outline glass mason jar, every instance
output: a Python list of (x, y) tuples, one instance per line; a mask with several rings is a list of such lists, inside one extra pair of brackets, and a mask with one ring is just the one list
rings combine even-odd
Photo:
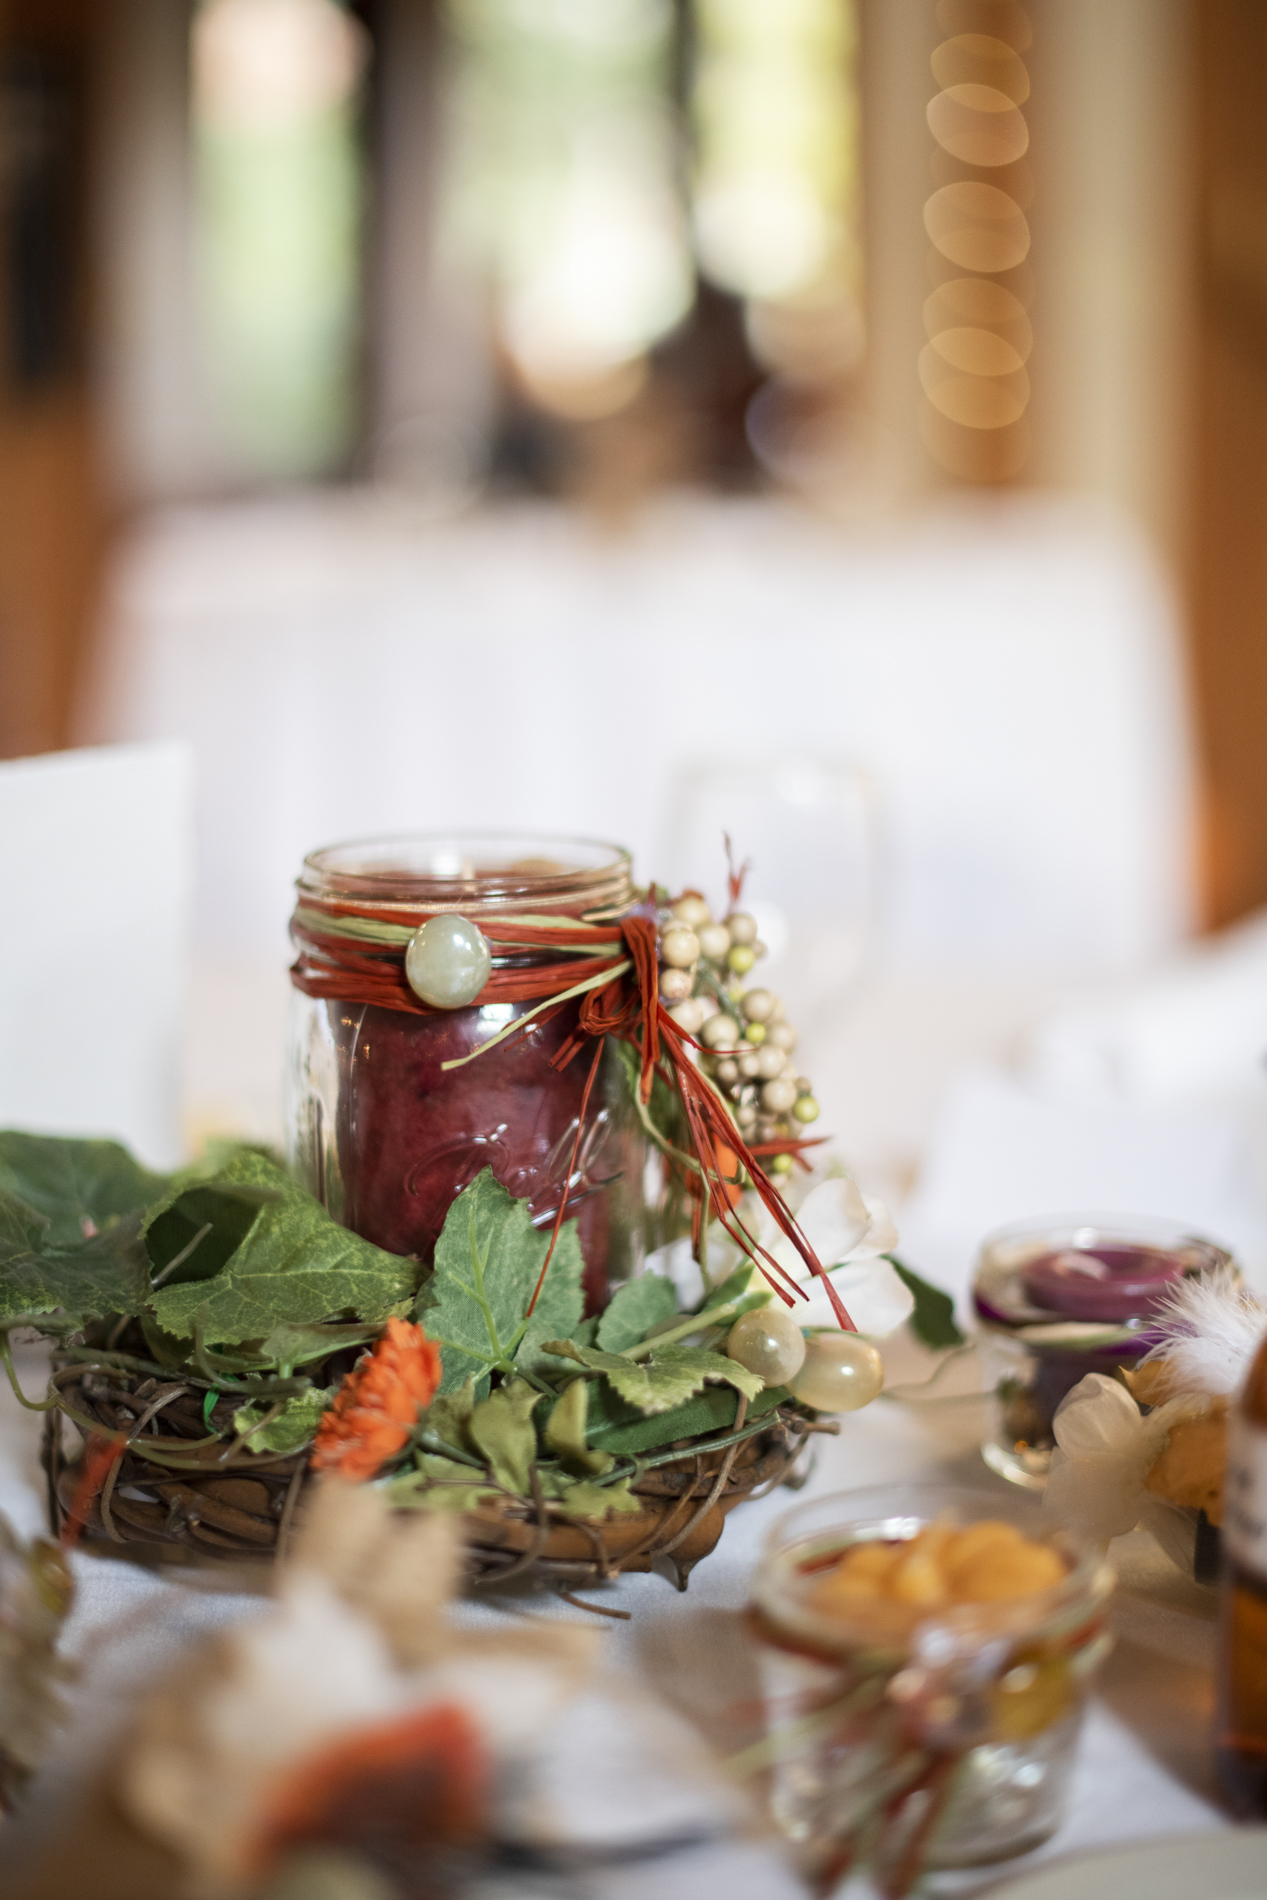
[(1012, 1482), (1035, 1491), (1044, 1489), (1054, 1443), (1052, 1419), (1061, 1401), (1088, 1373), (1114, 1374), (1120, 1366), (1132, 1369), (1161, 1337), (1155, 1322), (1155, 1311), (1182, 1280), (1233, 1266), (1231, 1255), (1214, 1242), (1164, 1218), (1083, 1213), (1012, 1224), (993, 1233), (982, 1244), (972, 1285), (976, 1327), (988, 1387), (994, 1392), (994, 1416), (982, 1450), (987, 1465)]
[[(581, 1126), (582, 1099), (591, 1063), (582, 1055), (558, 1070), (551, 1063), (578, 1026), (579, 996), (539, 1013), (524, 1031), (447, 1072), (442, 1064), (468, 1055), (533, 1009), (534, 1004), (501, 1002), (415, 1014), (381, 1005), (307, 996), (296, 989), (292, 1005), (287, 1092), (288, 1158), (297, 1177), (347, 1227), (387, 1250), (429, 1261), (452, 1200), (487, 1166), (512, 1195), (528, 1199), (535, 1227), (550, 1228), (567, 1183), (567, 1219), (576, 1218), (584, 1261), (587, 1312), (605, 1305), (611, 1281), (629, 1277), (642, 1265), (644, 1140), (620, 1062), (606, 1046)], [(569, 839), (473, 834), (390, 838), (327, 848), (307, 856), (298, 885), (299, 905), (345, 903), (411, 930), (435, 915), (457, 915), (472, 923), (565, 917), (608, 922), (630, 913), (635, 902), (630, 853), (616, 846)], [(557, 960), (557, 951), (494, 947), (493, 969), (522, 970)]]
[[(754, 1580), (749, 1626), (758, 1648), (764, 1696), (774, 1818), (790, 1844), (799, 1870), (814, 1892), (828, 1892), (862, 1859), (870, 1860), (885, 1891), (905, 1892), (922, 1870), (968, 1868), (1025, 1853), (1052, 1835), (1062, 1820), (1088, 1683), (1111, 1643), (1104, 1626), (1114, 1575), (1099, 1551), (1043, 1517), (1039, 1503), (1018, 1492), (988, 1493), (939, 1485), (894, 1485), (827, 1496), (791, 1510), (774, 1525)], [(824, 1570), (860, 1541), (906, 1542), (932, 1522), (949, 1518), (961, 1525), (998, 1519), (1056, 1550), (1067, 1570), (1061, 1583), (1032, 1595), (936, 1609), (901, 1637), (811, 1607), (809, 1596)]]

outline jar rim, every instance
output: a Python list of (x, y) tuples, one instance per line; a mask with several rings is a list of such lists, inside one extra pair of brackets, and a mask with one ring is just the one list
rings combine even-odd
[(580, 904), (586, 911), (626, 908), (633, 897), (632, 855), (626, 848), (605, 841), (548, 834), (473, 830), (379, 835), (325, 846), (306, 855), (297, 887), (302, 895), (331, 899), (367, 899), (384, 908), (488, 911), (527, 906), (534, 910)]

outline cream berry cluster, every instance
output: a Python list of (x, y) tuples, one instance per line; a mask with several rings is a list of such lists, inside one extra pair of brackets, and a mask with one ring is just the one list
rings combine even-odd
[[(660, 930), (660, 993), (674, 1023), (705, 1046), (700, 1063), (726, 1100), (740, 1132), (750, 1145), (792, 1137), (818, 1117), (819, 1107), (807, 1078), (796, 1075), (792, 1058), (798, 1038), (779, 998), (764, 986), (745, 989), (743, 981), (765, 953), (753, 916), (737, 910), (715, 923), (705, 899), (690, 892), (678, 899)], [(770, 1156), (765, 1164), (770, 1174), (786, 1174), (793, 1166), (790, 1154)]]

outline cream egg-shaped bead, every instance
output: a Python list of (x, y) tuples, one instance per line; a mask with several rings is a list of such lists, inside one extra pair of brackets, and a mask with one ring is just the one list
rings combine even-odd
[(767, 1040), (773, 1046), (788, 1054), (795, 1048), (798, 1038), (796, 1029), (788, 1022), (775, 1020), (769, 1023), (767, 1030)]
[(735, 1119), (738, 1126), (742, 1129), (748, 1129), (754, 1126), (758, 1120), (757, 1110), (752, 1103), (741, 1103), (735, 1111)]
[(882, 1390), (884, 1382), (883, 1360), (877, 1349), (851, 1332), (819, 1333), (809, 1341), (803, 1365), (789, 1383), (793, 1395), (816, 1410), (832, 1413), (856, 1410), (870, 1403)]
[(693, 931), (698, 931), (700, 927), (711, 923), (711, 913), (708, 905), (702, 897), (695, 893), (685, 893), (673, 906), (673, 915), (684, 925)]
[(665, 930), (661, 938), (660, 952), (663, 962), (672, 967), (688, 969), (698, 961), (700, 953), (699, 941), (694, 931), (682, 925), (672, 925)]
[(759, 1058), (756, 1051), (750, 1052), (745, 1051), (738, 1059), (739, 1074), (749, 1080), (756, 1079), (759, 1074)]
[(786, 1065), (786, 1056), (777, 1046), (763, 1046), (758, 1053), (756, 1068), (756, 1075), (766, 1081), (772, 1081), (782, 1073)]
[(745, 1018), (751, 1023), (765, 1023), (771, 1018), (776, 999), (768, 989), (758, 988), (750, 989), (744, 996), (742, 1007)]
[(703, 1011), (697, 999), (687, 999), (673, 1007), (669, 1012), (670, 1017), (685, 1034), (692, 1036), (697, 1035), (703, 1024)]
[(725, 922), (732, 944), (748, 946), (756, 941), (758, 933), (757, 921), (749, 914), (741, 912), (734, 912), (726, 918)]
[(471, 1004), (486, 985), (491, 969), (491, 947), (477, 926), (458, 915), (444, 914), (428, 919), (411, 937), (405, 951), (405, 974), (410, 987), (421, 1000), (439, 1009), (457, 1009)]
[(707, 1046), (714, 1049), (729, 1048), (737, 1044), (739, 1037), (739, 1028), (735, 1018), (720, 1012), (708, 1018), (702, 1029), (702, 1038)]
[(724, 925), (708, 924), (699, 928), (697, 935), (702, 955), (711, 962), (719, 963), (724, 961), (731, 946), (731, 939), (728, 931)]
[(731, 1058), (727, 1057), (721, 1059), (717, 1064), (715, 1071), (716, 1079), (724, 1085), (730, 1085), (739, 1080), (739, 1071), (737, 1063)]
[(662, 1000), (669, 1005), (681, 1002), (690, 997), (693, 979), (688, 969), (666, 968), (659, 975), (659, 990)]
[(761, 1099), (763, 1107), (773, 1115), (782, 1114), (793, 1108), (797, 1098), (797, 1089), (794, 1081), (782, 1075), (765, 1084), (762, 1090)]
[(787, 1384), (800, 1370), (806, 1357), (806, 1340), (791, 1315), (780, 1306), (771, 1305), (742, 1316), (731, 1329), (726, 1346), (728, 1356), (758, 1375), (770, 1386)]

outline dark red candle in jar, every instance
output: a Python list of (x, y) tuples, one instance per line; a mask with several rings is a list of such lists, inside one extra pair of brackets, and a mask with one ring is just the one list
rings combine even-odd
[[(551, 1006), (513, 1036), (486, 1048), (509, 1024), (528, 1016), (533, 1003), (496, 1003), (418, 1014), (363, 1002), (300, 996), (295, 1007), (288, 1115), (292, 1166), (345, 1225), (384, 1248), (429, 1261), (453, 1198), (487, 1166), (512, 1194), (528, 1200), (537, 1226), (550, 1227), (567, 1184), (566, 1218), (578, 1220), (588, 1311), (602, 1308), (611, 1282), (634, 1271), (641, 1242), (643, 1139), (618, 1059), (605, 1049), (582, 1120), (582, 1101), (594, 1056), (589, 1044), (560, 1071), (551, 1062), (577, 1025), (579, 998)], [(576, 841), (468, 838), (389, 840), (319, 852), (306, 860), (299, 901), (349, 901), (400, 920), (399, 937), (425, 915), (458, 911), (470, 921), (619, 914), (633, 905), (629, 855), (615, 848)], [(527, 968), (552, 952), (509, 950), (497, 959)], [(478, 1051), (475, 1059), (446, 1070), (444, 1065)]]

